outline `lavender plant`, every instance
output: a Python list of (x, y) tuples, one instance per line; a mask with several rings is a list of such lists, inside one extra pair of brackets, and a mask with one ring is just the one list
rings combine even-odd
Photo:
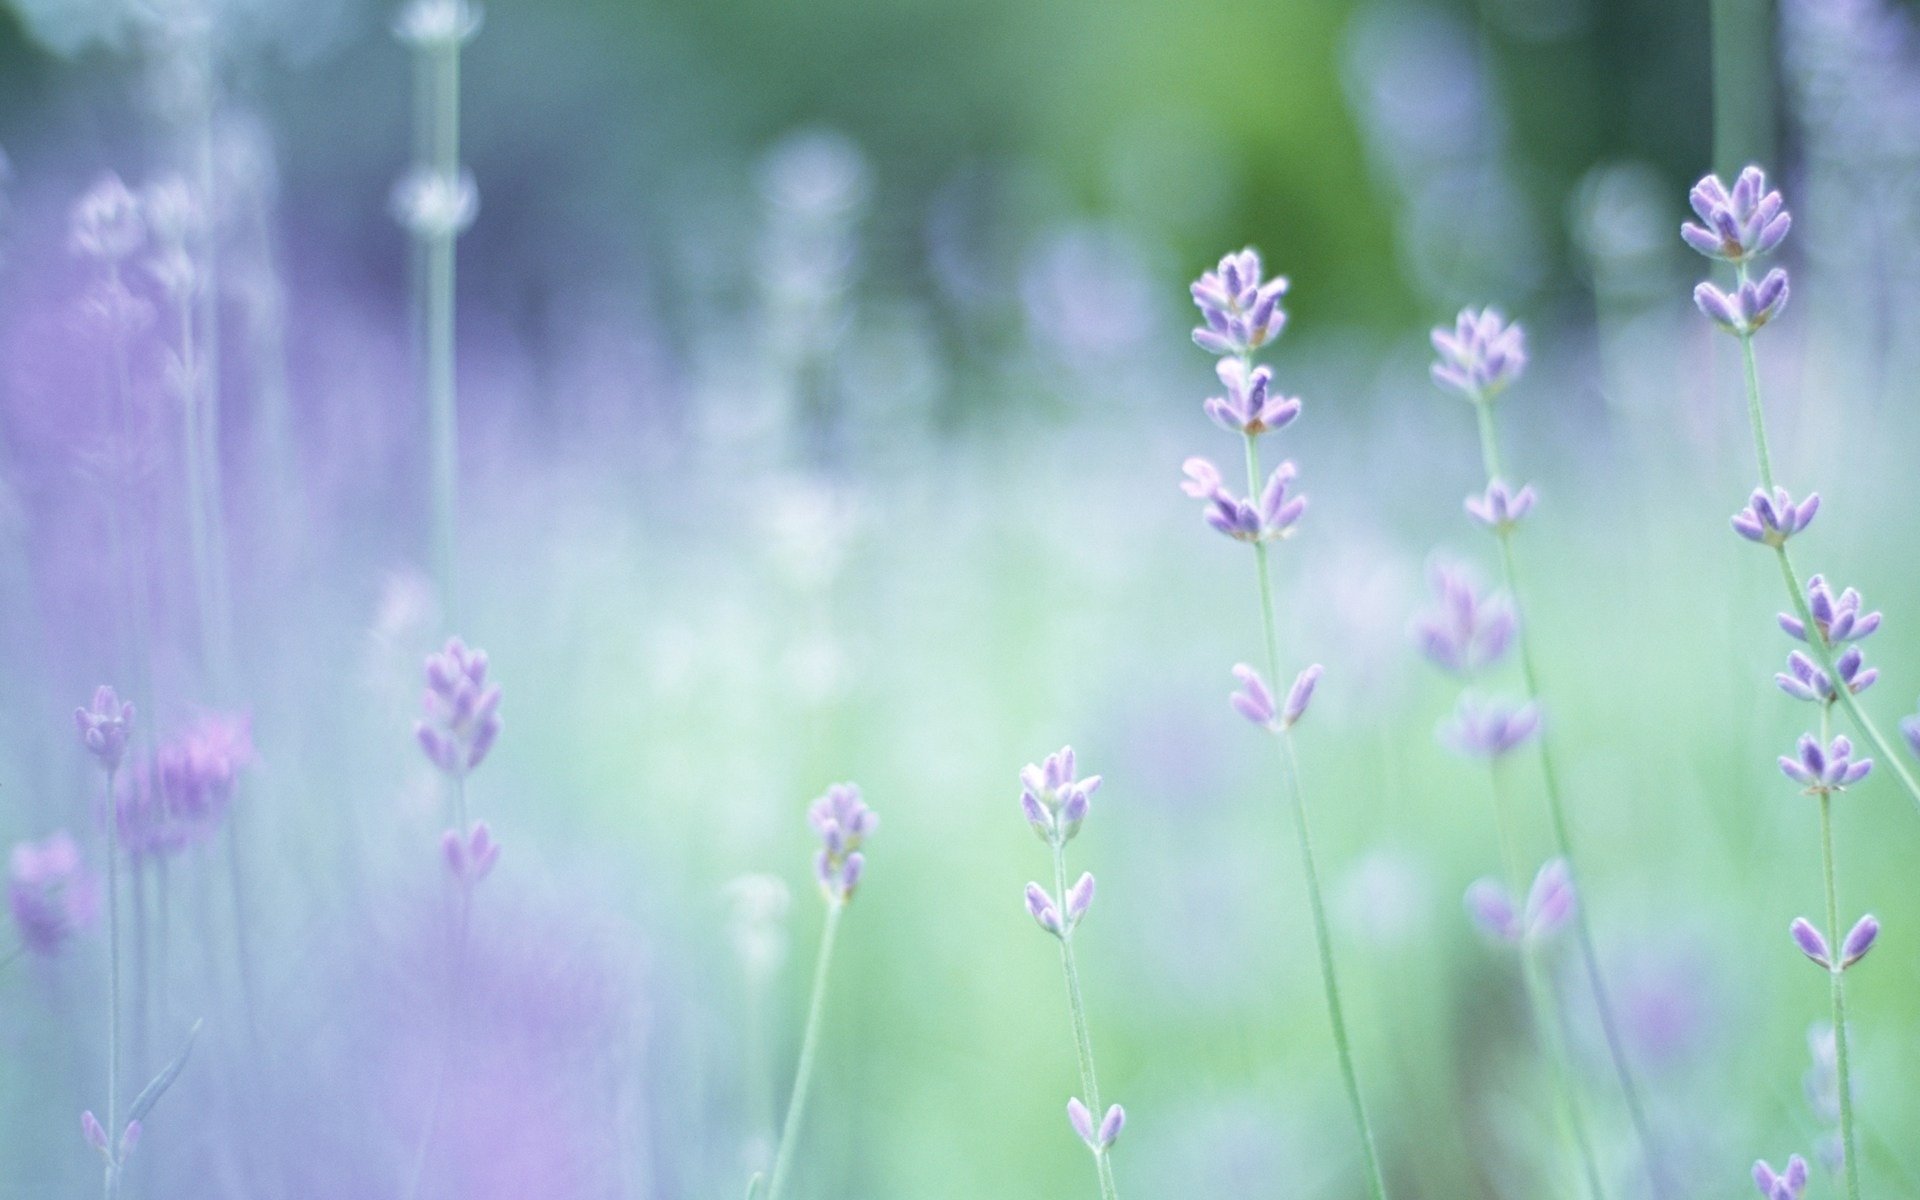
[[(106, 1116), (104, 1128), (89, 1109), (82, 1115), (83, 1128), (88, 1140), (105, 1159), (103, 1191), (108, 1200), (117, 1195), (122, 1164), (140, 1138), (136, 1125), (120, 1126), (118, 1088), (121, 1063), (121, 1001), (118, 844), (115, 805), (115, 779), (124, 758), (135, 713), (133, 704), (121, 701), (112, 687), (103, 685), (96, 690), (89, 707), (75, 709), (75, 720), (82, 746), (102, 770), (104, 778), (106, 849), (109, 998), (108, 1002)], [(108, 1130), (119, 1142), (110, 1145)]]
[(59, 954), (69, 940), (92, 926), (99, 916), (100, 896), (96, 879), (85, 866), (77, 842), (63, 829), (41, 840), (15, 844), (8, 858), (7, 900), (20, 940), (19, 946), (0, 956), (0, 966), (9, 963), (24, 953), (49, 958)]
[[(1871, 948), (1880, 928), (1872, 916), (1863, 917), (1842, 936), (1832, 826), (1834, 796), (1867, 777), (1876, 760), (1856, 757), (1849, 738), (1831, 734), (1832, 712), (1838, 705), (1893, 768), (1917, 803), (1920, 790), (1854, 697), (1876, 682), (1877, 670), (1865, 667), (1858, 642), (1878, 630), (1882, 614), (1864, 611), (1860, 593), (1849, 587), (1835, 594), (1821, 575), (1811, 577), (1802, 589), (1788, 549), (1788, 540), (1807, 529), (1820, 507), (1817, 493), (1797, 502), (1775, 480), (1768, 444), (1753, 335), (1781, 313), (1789, 291), (1787, 271), (1775, 266), (1756, 282), (1752, 266), (1781, 245), (1793, 223), (1781, 195), (1758, 166), (1747, 166), (1729, 189), (1716, 175), (1707, 175), (1690, 191), (1690, 203), (1701, 223), (1683, 223), (1680, 235), (1695, 251), (1735, 268), (1735, 286), (1730, 292), (1704, 280), (1693, 294), (1701, 313), (1739, 339), (1749, 418), (1761, 483), (1731, 525), (1741, 537), (1772, 548), (1795, 611), (1778, 615), (1779, 627), (1813, 653), (1792, 652), (1776, 683), (1788, 696), (1818, 706), (1818, 733), (1804, 733), (1792, 754), (1779, 757), (1780, 771), (1818, 801), (1826, 931), (1799, 917), (1789, 930), (1801, 951), (1828, 974), (1842, 1171), (1849, 1200), (1859, 1200), (1860, 1193), (1846, 1020), (1844, 974)], [(1798, 1190), (1775, 1181), (1773, 1195), (1799, 1196)], [(1805, 1169), (1801, 1163), (1797, 1179), (1804, 1187)]]
[[(1525, 705), (1510, 711), (1471, 710), (1465, 704), (1455, 727), (1456, 746), (1498, 754), (1539, 733), (1541, 690), (1534, 649), (1527, 625), (1514, 540), (1515, 529), (1537, 503), (1532, 485), (1513, 486), (1504, 477), (1494, 416), (1495, 401), (1524, 374), (1527, 360), (1524, 329), (1492, 308), (1461, 310), (1452, 328), (1436, 327), (1430, 337), (1437, 357), (1430, 370), (1436, 384), (1463, 397), (1474, 410), (1484, 482), (1480, 491), (1467, 497), (1464, 508), (1471, 519), (1493, 534), (1498, 548), (1501, 576), (1518, 631), (1514, 638), (1525, 694)], [(1656, 1196), (1666, 1195), (1665, 1175), (1599, 960), (1584, 905), (1574, 910), (1573, 928), (1613, 1071), (1627, 1108)], [(1554, 756), (1545, 735), (1536, 739), (1547, 811), (1556, 851), (1572, 879), (1578, 881), (1574, 849)]]
[[(815, 861), (815, 877), (826, 905), (826, 914), (813, 980), (797, 1066), (771, 1174), (766, 1187), (766, 1200), (779, 1200), (790, 1174), (816, 1061), (832, 959), (841, 919), (864, 873), (863, 843), (877, 830), (878, 816), (865, 804), (859, 788), (850, 782), (831, 785), (809, 808), (807, 819), (822, 843)], [(748, 1200), (756, 1194), (759, 1178), (757, 1174), (748, 1184)]]
[(1079, 1096), (1068, 1099), (1068, 1121), (1093, 1156), (1099, 1190), (1104, 1200), (1117, 1200), (1110, 1150), (1127, 1119), (1123, 1107), (1115, 1103), (1102, 1112), (1092, 1045), (1073, 944), (1074, 934), (1094, 899), (1096, 883), (1092, 873), (1084, 873), (1069, 886), (1065, 847), (1077, 834), (1090, 811), (1090, 799), (1102, 783), (1099, 775), (1078, 778), (1073, 748), (1067, 747), (1022, 770), (1020, 804), (1024, 817), (1051, 852), (1053, 889), (1030, 881), (1025, 894), (1028, 912), (1038, 926), (1058, 940), (1084, 1101)]
[[(1262, 479), (1258, 439), (1293, 422), (1300, 414), (1302, 403), (1275, 390), (1271, 368), (1256, 364), (1254, 355), (1280, 335), (1287, 317), (1280, 304), (1290, 285), (1284, 276), (1264, 280), (1259, 255), (1249, 248), (1226, 256), (1190, 287), (1204, 322), (1193, 331), (1194, 343), (1217, 357), (1216, 371), (1226, 394), (1208, 399), (1203, 408), (1216, 424), (1242, 437), (1248, 493), (1240, 497), (1229, 491), (1218, 468), (1202, 457), (1185, 461), (1183, 491), (1206, 504), (1204, 519), (1217, 531), (1253, 547), (1268, 676), (1275, 681), (1284, 678), (1269, 563), (1269, 545), (1289, 535), (1305, 513), (1307, 498), (1289, 493), (1298, 472), (1288, 460)], [(1265, 680), (1249, 665), (1234, 668), (1243, 686), (1233, 706), (1277, 738), (1283, 794), (1294, 821), (1332, 1035), (1372, 1198), (1384, 1200), (1386, 1189), (1373, 1133), (1354, 1064), (1292, 731), (1303, 714), (1322, 669), (1316, 664), (1297, 674), (1285, 703), (1277, 708)]]

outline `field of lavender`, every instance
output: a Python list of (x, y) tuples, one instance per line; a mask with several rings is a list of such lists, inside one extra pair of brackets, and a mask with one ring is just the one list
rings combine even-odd
[(839, 0), (809, 4), (498, 0), (9, 0), (0, 7), (0, 457), (0, 1200), (563, 1200), (1282, 1196), (1351, 1200), (1883, 1200), (1920, 1195), (1920, 565), (1900, 531), (1920, 500), (1920, 419), (1905, 400), (1920, 357), (1920, 10), (1905, 0), (1327, 0), (1324, 4)]

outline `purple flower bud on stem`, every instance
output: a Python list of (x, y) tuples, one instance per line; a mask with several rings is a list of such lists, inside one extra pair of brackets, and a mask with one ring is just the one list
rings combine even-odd
[(1875, 917), (1869, 914), (1864, 916), (1852, 927), (1842, 944), (1839, 967), (1843, 970), (1852, 966), (1863, 958), (1873, 946), (1880, 932), (1880, 925)]
[(1097, 1155), (1105, 1152), (1113, 1143), (1125, 1126), (1125, 1110), (1117, 1104), (1111, 1106), (1096, 1129), (1093, 1122), (1092, 1115), (1083, 1103), (1076, 1097), (1070, 1099), (1067, 1106), (1067, 1114), (1071, 1126), (1090, 1150)]
[(1441, 727), (1440, 735), (1443, 742), (1461, 754), (1479, 758), (1499, 758), (1527, 742), (1539, 732), (1541, 721), (1538, 706), (1530, 702), (1515, 706), (1495, 701), (1486, 701), (1470, 696), (1463, 696), (1454, 716)]
[(1095, 895), (1096, 885), (1094, 876), (1090, 873), (1083, 873), (1077, 882), (1070, 887), (1066, 895), (1066, 922), (1069, 929), (1076, 927), (1089, 909)]
[(1232, 669), (1232, 673), (1241, 683), (1241, 688), (1230, 696), (1229, 701), (1234, 710), (1253, 724), (1270, 729), (1277, 718), (1276, 701), (1270, 689), (1255, 669), (1243, 662)]
[(102, 685), (96, 689), (90, 706), (75, 710), (76, 727), (84, 749), (96, 759), (106, 771), (116, 771), (121, 764), (135, 715), (133, 703), (121, 701), (112, 686)]
[(864, 802), (857, 785), (850, 783), (834, 784), (809, 806), (808, 819), (823, 845), (816, 858), (816, 878), (830, 903), (843, 904), (849, 900), (860, 880), (864, 866), (864, 857), (859, 851), (865, 840), (877, 829), (878, 817)]
[(1731, 518), (1732, 528), (1741, 536), (1758, 543), (1778, 547), (1809, 525), (1819, 509), (1820, 499), (1818, 493), (1811, 493), (1797, 505), (1785, 488), (1776, 487), (1771, 498), (1763, 489), (1755, 489), (1746, 506)]
[(1056, 905), (1043, 887), (1038, 882), (1030, 882), (1026, 887), (1025, 898), (1028, 911), (1040, 928), (1058, 937), (1062, 935), (1064, 928)]
[(1429, 573), (1439, 601), (1434, 609), (1418, 616), (1413, 623), (1413, 637), (1424, 655), (1439, 668), (1464, 678), (1496, 664), (1512, 646), (1518, 625), (1513, 609), (1504, 599), (1482, 593), (1466, 569), (1446, 563), (1437, 563)]
[(1285, 276), (1264, 281), (1258, 252), (1248, 248), (1222, 258), (1215, 270), (1204, 273), (1191, 287), (1191, 293), (1205, 323), (1193, 330), (1193, 341), (1208, 352), (1222, 357), (1245, 355), (1275, 339), (1284, 327), (1286, 316), (1279, 303), (1289, 286)]
[(1491, 480), (1483, 493), (1468, 496), (1464, 503), (1464, 509), (1475, 522), (1494, 532), (1499, 533), (1511, 530), (1532, 510), (1538, 498), (1532, 485), (1524, 485), (1514, 492), (1502, 479)]
[(1452, 330), (1439, 326), (1430, 333), (1437, 357), (1431, 368), (1432, 378), (1442, 387), (1457, 392), (1478, 404), (1492, 399), (1519, 377), (1527, 364), (1524, 329), (1517, 323), (1508, 323), (1497, 308), (1462, 309)]
[(1781, 771), (1795, 782), (1802, 784), (1807, 794), (1835, 793), (1860, 781), (1871, 771), (1872, 759), (1852, 760), (1852, 743), (1844, 736), (1836, 736), (1824, 750), (1811, 734), (1804, 734), (1798, 744), (1796, 757), (1783, 756), (1778, 760)]
[(1702, 255), (1737, 265), (1774, 251), (1784, 239), (1792, 224), (1779, 191), (1768, 186), (1763, 170), (1751, 164), (1742, 170), (1731, 190), (1713, 173), (1702, 178), (1689, 193), (1690, 204), (1702, 224), (1684, 223), (1680, 232), (1684, 241)]
[(1796, 945), (1806, 957), (1824, 969), (1831, 969), (1830, 951), (1824, 935), (1805, 918), (1795, 918), (1790, 927), (1790, 933)]
[(1298, 723), (1309, 706), (1315, 688), (1325, 669), (1320, 664), (1313, 664), (1301, 671), (1289, 689), (1285, 702), (1280, 714), (1280, 727), (1287, 730)]
[(1808, 1168), (1804, 1159), (1797, 1154), (1790, 1157), (1786, 1170), (1777, 1173), (1765, 1160), (1756, 1161), (1753, 1168), (1753, 1179), (1762, 1196), (1770, 1200), (1799, 1200), (1805, 1189), (1808, 1179)]
[(85, 1141), (105, 1157), (109, 1152), (109, 1139), (102, 1125), (91, 1110), (85, 1110), (81, 1115), (81, 1127)]

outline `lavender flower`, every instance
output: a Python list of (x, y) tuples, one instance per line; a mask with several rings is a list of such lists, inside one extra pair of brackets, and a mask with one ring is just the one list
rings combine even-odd
[(1515, 706), (1505, 702), (1484, 700), (1471, 696), (1463, 696), (1453, 718), (1444, 724), (1440, 733), (1442, 741), (1456, 751), (1467, 756), (1492, 759), (1501, 757), (1533, 738), (1539, 732), (1541, 721), (1539, 706), (1530, 702)]
[[(1850, 586), (1835, 597), (1821, 574), (1809, 578), (1806, 594), (1807, 607), (1821, 640), (1831, 647), (1870, 636), (1881, 624), (1882, 614), (1877, 611), (1861, 614), (1862, 597)], [(1808, 641), (1805, 624), (1793, 614), (1781, 613), (1778, 617), (1780, 627), (1791, 636), (1802, 641)]]
[(1501, 598), (1481, 592), (1473, 576), (1463, 567), (1441, 561), (1430, 570), (1430, 580), (1439, 601), (1436, 608), (1415, 618), (1412, 635), (1424, 655), (1440, 669), (1462, 677), (1473, 675), (1498, 662), (1512, 646), (1517, 624), (1511, 605)]
[(39, 842), (19, 842), (9, 855), (8, 904), (26, 950), (42, 957), (55, 956), (72, 936), (89, 928), (98, 917), (100, 902), (98, 881), (83, 865), (77, 843), (62, 829)]
[(1283, 461), (1270, 474), (1258, 499), (1236, 497), (1225, 489), (1219, 470), (1208, 460), (1194, 456), (1182, 464), (1186, 479), (1180, 486), (1187, 495), (1208, 501), (1203, 516), (1209, 525), (1233, 539), (1253, 543), (1264, 543), (1286, 537), (1304, 514), (1307, 504), (1306, 496), (1289, 496), (1288, 491), (1298, 472), (1291, 461)]
[(1110, 1148), (1124, 1127), (1126, 1118), (1123, 1107), (1117, 1104), (1111, 1105), (1096, 1129), (1089, 1109), (1077, 1097), (1069, 1099), (1067, 1113), (1070, 1125), (1094, 1154), (1102, 1155)]
[(877, 829), (878, 817), (863, 801), (859, 788), (851, 782), (829, 785), (827, 793), (813, 801), (807, 818), (822, 841), (822, 847), (816, 859), (816, 878), (831, 904), (842, 905), (849, 900), (860, 880), (864, 866), (864, 855), (859, 851), (865, 840)]
[(75, 720), (82, 746), (109, 772), (117, 770), (123, 758), (135, 712), (133, 703), (120, 701), (113, 687), (102, 685), (95, 692), (90, 707), (75, 709)]
[(1577, 910), (1577, 897), (1565, 859), (1554, 858), (1543, 865), (1537, 873), (1524, 904), (1518, 903), (1508, 889), (1496, 880), (1483, 878), (1470, 885), (1464, 898), (1469, 918), (1487, 937), (1510, 944), (1537, 943), (1549, 940), (1565, 928)]
[(1055, 903), (1051, 895), (1037, 882), (1029, 882), (1025, 895), (1028, 911), (1041, 928), (1057, 937), (1062, 937), (1073, 931), (1089, 909), (1094, 897), (1096, 886), (1092, 873), (1083, 873), (1077, 882), (1066, 890), (1064, 910)]
[(1324, 669), (1320, 664), (1311, 665), (1299, 673), (1288, 690), (1284, 703), (1277, 706), (1272, 692), (1257, 671), (1243, 662), (1233, 667), (1233, 674), (1241, 683), (1241, 688), (1230, 696), (1230, 705), (1250, 722), (1275, 732), (1291, 729), (1304, 716)]
[(1192, 332), (1196, 345), (1218, 356), (1246, 355), (1278, 337), (1287, 318), (1279, 303), (1289, 287), (1285, 276), (1263, 281), (1259, 254), (1250, 247), (1222, 258), (1215, 270), (1205, 273), (1191, 286), (1191, 294), (1205, 321)]
[(499, 856), (501, 846), (493, 839), (487, 821), (475, 821), (464, 837), (457, 829), (445, 830), (442, 840), (443, 858), (451, 875), (461, 887), (470, 887), (486, 877), (492, 870)]
[(168, 816), (199, 836), (209, 836), (217, 828), (230, 807), (239, 772), (256, 760), (249, 719), (238, 714), (208, 713), (197, 719), (184, 733), (156, 749), (151, 769)]
[[(1797, 699), (1830, 703), (1838, 699), (1832, 679), (1803, 652), (1797, 650), (1789, 653), (1788, 672), (1775, 674), (1775, 682), (1783, 691)], [(1849, 693), (1858, 694), (1872, 685), (1878, 678), (1878, 669), (1863, 667), (1863, 655), (1858, 646), (1851, 646), (1835, 661), (1835, 670)]]
[(1902, 719), (1900, 723), (1900, 730), (1910, 749), (1916, 757), (1920, 757), (1920, 714), (1912, 714)]
[(458, 636), (449, 640), (442, 651), (427, 657), (425, 667), (424, 719), (416, 723), (416, 736), (428, 759), (449, 776), (461, 779), (485, 759), (502, 727), (498, 711), (501, 698), (500, 685), (487, 681), (488, 659), (484, 651), (467, 647)]
[(1739, 336), (1748, 336), (1772, 321), (1784, 308), (1789, 296), (1789, 280), (1785, 269), (1773, 268), (1759, 281), (1747, 279), (1739, 281), (1731, 293), (1706, 280), (1697, 285), (1694, 292), (1695, 303), (1702, 313), (1729, 332)]
[(1464, 503), (1465, 510), (1474, 521), (1493, 532), (1502, 533), (1512, 529), (1531, 511), (1538, 499), (1532, 485), (1522, 485), (1517, 491), (1511, 490), (1505, 482), (1496, 478), (1490, 481), (1482, 494), (1468, 496)]
[(74, 204), (69, 223), (69, 240), (76, 253), (115, 267), (138, 252), (145, 240), (145, 229), (138, 200), (115, 173), (107, 173)]
[(1433, 379), (1444, 388), (1452, 390), (1477, 403), (1491, 400), (1521, 375), (1527, 363), (1524, 329), (1517, 323), (1509, 323), (1497, 308), (1462, 309), (1452, 330), (1441, 327), (1433, 329), (1430, 339), (1438, 357), (1430, 369)]
[(1297, 398), (1290, 398), (1271, 391), (1272, 370), (1265, 366), (1249, 368), (1245, 359), (1224, 357), (1215, 367), (1227, 395), (1208, 398), (1203, 406), (1208, 416), (1223, 428), (1253, 436), (1282, 428), (1298, 417), (1303, 403)]
[(1779, 191), (1769, 187), (1763, 170), (1752, 164), (1742, 170), (1730, 190), (1713, 173), (1701, 179), (1690, 192), (1689, 201), (1702, 224), (1684, 223), (1680, 232), (1684, 240), (1700, 254), (1738, 266), (1775, 250), (1785, 238), (1792, 224)]
[(1797, 505), (1785, 488), (1776, 487), (1771, 498), (1764, 489), (1756, 488), (1745, 507), (1731, 517), (1732, 528), (1743, 537), (1755, 542), (1775, 547), (1781, 547), (1788, 538), (1806, 528), (1817, 513), (1820, 503), (1819, 493), (1811, 493)]
[(1764, 1160), (1756, 1161), (1753, 1168), (1753, 1179), (1761, 1195), (1768, 1200), (1800, 1200), (1808, 1181), (1808, 1168), (1804, 1159), (1796, 1153), (1790, 1159), (1784, 1171), (1777, 1172)]
[(1869, 914), (1860, 918), (1850, 930), (1842, 944), (1839, 965), (1842, 970), (1849, 968), (1862, 959), (1870, 950), (1877, 940), (1881, 927), (1875, 917)]
[(1090, 799), (1102, 783), (1099, 775), (1075, 779), (1076, 761), (1072, 747), (1068, 746), (1044, 758), (1040, 764), (1030, 764), (1020, 772), (1022, 788), (1020, 799), (1022, 811), (1039, 836), (1050, 844), (1062, 844), (1075, 836), (1090, 810)]
[(1798, 743), (1797, 756), (1781, 756), (1778, 761), (1782, 772), (1794, 781), (1803, 785), (1807, 794), (1828, 794), (1840, 791), (1860, 781), (1871, 771), (1872, 759), (1852, 760), (1852, 743), (1844, 736), (1836, 736), (1824, 751), (1812, 734), (1804, 734)]

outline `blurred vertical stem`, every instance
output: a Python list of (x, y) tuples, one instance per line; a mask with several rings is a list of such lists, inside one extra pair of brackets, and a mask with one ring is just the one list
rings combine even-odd
[[(451, 943), (451, 960), (448, 975), (449, 990), (444, 1028), (419, 1139), (403, 1197), (410, 1200), (419, 1194), (438, 1120), (453, 1052), (457, 1024), (461, 1013), (460, 1003), (471, 923), (471, 893), (469, 881), (457, 879), (458, 892)], [(467, 832), (466, 773), (462, 771), (454, 775), (454, 807), (458, 836), (464, 840)]]
[[(1547, 731), (1543, 730), (1537, 740), (1546, 805), (1558, 855), (1564, 860), (1581, 900), (1574, 912), (1574, 932), (1613, 1070), (1628, 1110), (1656, 1198), (1669, 1195), (1665, 1171), (1622, 1038), (1611, 995), (1605, 981), (1587, 913), (1586, 893), (1580, 886), (1580, 875)], [(1518, 630), (1516, 640), (1527, 701), (1540, 704), (1541, 693), (1530, 628), (1526, 617), (1511, 524), (1495, 528), (1503, 580), (1512, 605)], [(1480, 393), (1470, 397), (1476, 416), (1483, 470), (1489, 487), (1502, 475), (1497, 435), (1492, 412), (1493, 398)]]
[(118, 1148), (119, 1144), (120, 1007), (121, 1003), (119, 912), (119, 885), (117, 819), (115, 788), (116, 771), (110, 767), (105, 772), (106, 801), (104, 821), (107, 845), (109, 964), (107, 1118), (104, 1126), (109, 1146), (104, 1172), (103, 1191), (106, 1200), (112, 1200), (118, 1194), (119, 1180)]
[(779, 1200), (789, 1173), (809, 1091), (817, 1054), (830, 970), (839, 924), (846, 906), (845, 899), (829, 897), (795, 1077), (766, 1194), (766, 1200)]
[[(1387, 1193), (1372, 1127), (1359, 1084), (1340, 995), (1330, 928), (1327, 920), (1304, 795), (1299, 780), (1299, 765), (1290, 729), (1279, 732), (1281, 770), (1286, 801), (1293, 817), (1315, 936), (1321, 979), (1337, 1057), (1360, 1143), (1372, 1200), (1385, 1200)], [(1284, 689), (1267, 543), (1253, 542), (1269, 679), (1275, 688)], [(1259, 456), (1254, 434), (1244, 438), (1249, 495), (1257, 500), (1262, 490)], [(1251, 372), (1251, 359), (1242, 359)]]
[[(1573, 1141), (1592, 1200), (1605, 1200), (1607, 1193), (1572, 1076), (1571, 1061), (1561, 1027), (1562, 1014), (1536, 947), (1525, 933), (1517, 948), (1528, 998), (1552, 1082), (1560, 1101), (1565, 1128)], [(1511, 893), (1522, 900), (1528, 895), (1528, 884), (1508, 797), (1498, 760), (1489, 760), (1489, 776), (1497, 830)]]
[[(1752, 331), (1739, 334), (1747, 407), (1761, 484), (1770, 496), (1776, 487), (1766, 427), (1763, 402)], [(1834, 650), (1811, 615), (1800, 578), (1784, 540), (1773, 548), (1790, 600), (1806, 634), (1804, 641), (1830, 679), (1838, 679)], [(1838, 687), (1838, 700), (1857, 730), (1872, 744), (1881, 761), (1887, 764), (1915, 804), (1920, 806), (1920, 784), (1848, 688)], [(1737, 283), (1743, 287), (1748, 281), (1748, 269), (1744, 263), (1737, 268)]]
[[(1072, 942), (1074, 931), (1068, 921), (1062, 920), (1058, 938), (1068, 996), (1069, 1014), (1075, 1039), (1077, 1059), (1085, 1103), (1095, 1122), (1101, 1121), (1104, 1111), (1100, 1101), (1089, 1027)], [(1053, 894), (1065, 906), (1068, 887), (1063, 836), (1057, 828), (1049, 837), (1052, 854), (1055, 886)], [(1103, 1200), (1117, 1200), (1117, 1190), (1109, 1156), (1105, 1148), (1094, 1148), (1094, 1156), (1098, 1182)]]
[[(1834, 1030), (1844, 1176), (1849, 1200), (1860, 1200), (1861, 1193), (1859, 1184), (1843, 978), (1845, 968), (1842, 949), (1846, 934), (1840, 924), (1832, 827), (1832, 791), (1822, 790), (1818, 795), (1827, 929), (1832, 950), (1829, 966), (1831, 1015)], [(1820, 742), (1823, 752), (1830, 743), (1830, 702), (1821, 708)], [(1840, 684), (1835, 691), (1845, 692), (1845, 684)]]
[(1713, 161), (1717, 172), (1732, 173), (1747, 163), (1770, 159), (1774, 138), (1772, 68), (1773, 45), (1771, 12), (1768, 0), (1710, 0), (1713, 103)]
[[(454, 353), (455, 243), (459, 231), (452, 222), (425, 234), (423, 311), (426, 387), (428, 398), (431, 454), (434, 555), (444, 617), (450, 625), (458, 622), (457, 562), (458, 440)], [(428, 81), (424, 86), (430, 120), (428, 168), (439, 178), (453, 185), (459, 179), (460, 38), (447, 36), (420, 48), (418, 66)]]

